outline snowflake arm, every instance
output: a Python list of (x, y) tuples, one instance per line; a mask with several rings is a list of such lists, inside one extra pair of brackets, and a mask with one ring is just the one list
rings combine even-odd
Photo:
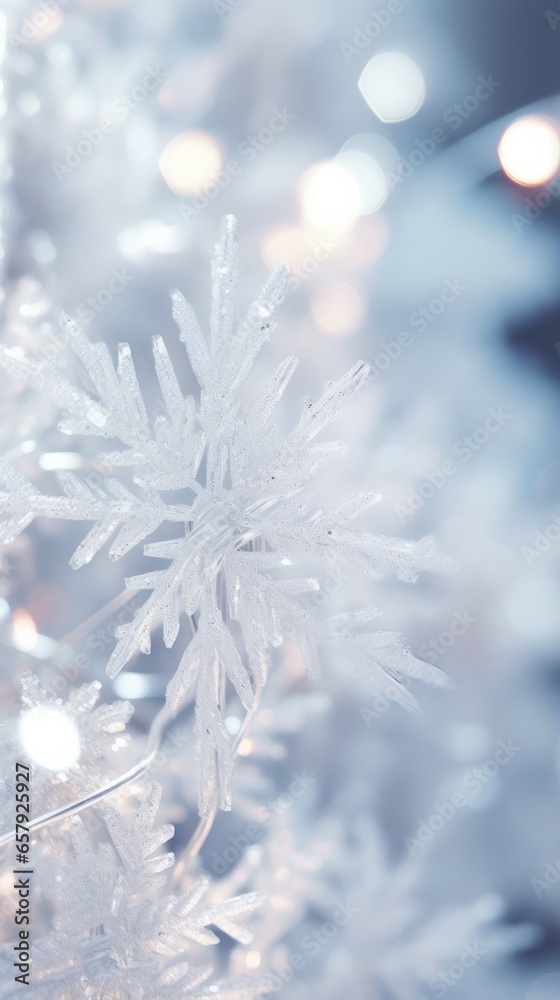
[(375, 691), (398, 703), (409, 711), (418, 712), (420, 707), (408, 688), (409, 679), (421, 680), (436, 687), (449, 687), (452, 683), (446, 674), (436, 666), (416, 658), (406, 644), (401, 633), (384, 630), (370, 631), (369, 626), (379, 615), (379, 608), (368, 608), (355, 613), (338, 615), (326, 621), (324, 627), (331, 640), (330, 645), (343, 662), (352, 662), (357, 676)]
[(59, 472), (57, 478), (65, 496), (44, 495), (7, 463), (0, 461), (0, 481), (6, 488), (6, 492), (0, 493), (0, 505), (3, 511), (11, 516), (0, 525), (0, 542), (11, 543), (37, 516), (68, 520), (92, 520), (97, 522), (73, 554), (70, 564), (75, 570), (88, 563), (118, 529), (118, 533), (109, 551), (110, 559), (118, 559), (155, 531), (164, 521), (181, 522), (190, 516), (190, 508), (183, 505), (166, 505), (155, 492), (143, 491), (139, 498), (116, 479), (104, 479), (105, 492), (84, 483), (71, 472)]
[(167, 876), (160, 874), (173, 865), (174, 856), (171, 852), (152, 858), (148, 857), (173, 836), (174, 828), (168, 824), (156, 830), (152, 830), (155, 817), (161, 801), (161, 786), (153, 782), (149, 785), (130, 829), (117, 809), (108, 802), (103, 808), (103, 815), (112, 840), (122, 863), (121, 894), (128, 901), (138, 893), (149, 894), (166, 884)]

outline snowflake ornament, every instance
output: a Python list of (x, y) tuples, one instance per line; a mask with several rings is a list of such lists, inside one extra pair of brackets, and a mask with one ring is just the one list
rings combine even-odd
[[(154, 337), (155, 369), (166, 411), (150, 422), (128, 344), (120, 345), (116, 369), (106, 344), (92, 344), (72, 319), (63, 316), (62, 328), (92, 382), (91, 394), (65, 380), (52, 362), (27, 357), (21, 347), (2, 350), (0, 361), (11, 376), (27, 381), (63, 408), (62, 432), (118, 440), (122, 446), (98, 457), (115, 472), (93, 487), (69, 472), (58, 473), (62, 496), (44, 495), (7, 462), (0, 463), (0, 506), (8, 517), (0, 526), (0, 539), (8, 543), (38, 515), (95, 522), (70, 561), (74, 569), (86, 564), (112, 536), (109, 557), (117, 560), (168, 522), (181, 528), (174, 540), (147, 541), (144, 555), (169, 560), (169, 566), (126, 579), (127, 586), (151, 592), (131, 623), (116, 629), (117, 643), (106, 668), (112, 679), (136, 653), (150, 653), (152, 629), (162, 623), (164, 643), (171, 648), (179, 635), (181, 614), (190, 616), (193, 632), (167, 690), (167, 707), (175, 714), (195, 687), (200, 813), (207, 814), (218, 786), (221, 808), (231, 808), (232, 742), (224, 724), (223, 711), (228, 681), (248, 712), (254, 707), (257, 693), (266, 678), (272, 648), (280, 644), (289, 624), (311, 677), (318, 675), (317, 643), (327, 635), (305, 595), (319, 586), (314, 579), (280, 576), (278, 570), (310, 557), (328, 570), (344, 564), (374, 580), (392, 571), (402, 580), (413, 581), (421, 570), (439, 568), (440, 562), (431, 537), (416, 543), (354, 529), (350, 523), (379, 500), (375, 492), (361, 493), (331, 510), (323, 511), (304, 488), (325, 462), (346, 452), (343, 442), (314, 440), (339, 414), (368, 377), (368, 365), (360, 361), (337, 382), (328, 382), (316, 402), (306, 402), (294, 428), (280, 440), (271, 421), (298, 363), (288, 356), (268, 379), (250, 410), (242, 415), (239, 391), (274, 328), (274, 313), (283, 296), (290, 269), (279, 264), (239, 325), (234, 324), (238, 277), (237, 221), (228, 215), (212, 261), (212, 303), (209, 340), (203, 335), (191, 308), (178, 290), (172, 293), (173, 313), (200, 389), (200, 402), (183, 394), (162, 337)], [(413, 660), (416, 676), (421, 668), (398, 638), (390, 654), (376, 632), (380, 655), (372, 644), (368, 656), (380, 675), (408, 674)], [(350, 622), (349, 645), (363, 646), (367, 638), (356, 639), (356, 622)], [(422, 664), (425, 679), (439, 679), (439, 672)], [(131, 470), (129, 486), (114, 476)], [(177, 490), (177, 504), (162, 495)]]
[[(26, 672), (20, 679), (20, 693), (22, 708), (20, 722), (25, 720), (29, 731), (42, 727), (45, 732), (45, 740), (49, 743), (49, 734), (61, 723), (71, 725), (76, 737), (78, 755), (76, 760), (57, 769), (32, 759), (31, 764), (34, 814), (38, 815), (61, 804), (61, 788), (68, 799), (94, 791), (107, 777), (107, 766), (112, 764), (118, 752), (131, 741), (126, 727), (134, 711), (129, 701), (116, 700), (110, 704), (97, 705), (103, 687), (98, 680), (70, 690), (66, 701), (55, 695), (31, 672)], [(0, 832), (12, 826), (11, 814), (15, 793), (15, 762), (29, 750), (21, 745), (21, 734), (11, 728), (3, 749), (3, 774), (0, 778)]]
[[(161, 785), (150, 784), (131, 822), (127, 822), (114, 806), (106, 804), (101, 808), (111, 840), (94, 847), (80, 817), (72, 818), (72, 853), (64, 851), (63, 860), (46, 847), (44, 880), (50, 881), (48, 897), (55, 904), (54, 930), (33, 942), (33, 996), (40, 1000), (153, 1000), (216, 997), (226, 1000), (254, 1000), (265, 992), (258, 980), (246, 978), (232, 982), (208, 983), (213, 968), (194, 965), (189, 953), (194, 945), (209, 946), (220, 942), (211, 925), (241, 944), (249, 944), (253, 935), (241, 921), (265, 899), (259, 892), (248, 893), (212, 905), (203, 902), (209, 884), (207, 878), (198, 879), (181, 898), (169, 894), (158, 899), (157, 892), (167, 883), (166, 871), (175, 863), (172, 852), (151, 857), (175, 833), (172, 824), (153, 829), (161, 798)], [(18, 997), (20, 986), (9, 975), (0, 987), (0, 998)], [(0, 960), (14, 953), (10, 944), (0, 950)]]

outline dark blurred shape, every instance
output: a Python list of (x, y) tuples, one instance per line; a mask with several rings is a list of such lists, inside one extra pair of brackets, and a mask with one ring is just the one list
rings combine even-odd
[(560, 302), (554, 307), (513, 325), (506, 331), (505, 342), (519, 357), (524, 363), (527, 359), (536, 365), (548, 377), (556, 380), (560, 379)]

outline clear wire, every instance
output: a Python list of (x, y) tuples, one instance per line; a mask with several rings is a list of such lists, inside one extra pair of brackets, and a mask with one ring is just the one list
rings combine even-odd
[[(64, 805), (29, 821), (28, 828), (33, 832), (55, 821), (68, 817), (85, 809), (99, 801), (114, 791), (134, 780), (146, 771), (153, 761), (159, 749), (163, 733), (172, 719), (164, 705), (159, 711), (153, 721), (149, 732), (146, 752), (140, 761), (125, 773), (109, 782), (93, 792), (73, 802)], [(16, 831), (14, 830), (0, 837), (0, 847), (4, 846), (15, 839)]]

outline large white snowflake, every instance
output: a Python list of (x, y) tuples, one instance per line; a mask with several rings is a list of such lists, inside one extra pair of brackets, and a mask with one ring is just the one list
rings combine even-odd
[[(106, 667), (113, 678), (136, 652), (149, 653), (152, 629), (162, 622), (164, 642), (170, 648), (178, 637), (181, 615), (190, 615), (194, 630), (166, 692), (169, 709), (175, 713), (196, 684), (196, 730), (198, 743), (200, 811), (208, 812), (219, 776), (221, 808), (229, 808), (233, 752), (222, 714), (228, 680), (247, 711), (253, 707), (257, 690), (265, 681), (272, 647), (279, 645), (289, 624), (311, 676), (318, 673), (317, 641), (327, 634), (305, 594), (319, 586), (315, 580), (287, 577), (277, 569), (311, 558), (327, 569), (338, 568), (341, 562), (376, 580), (388, 572), (412, 582), (421, 570), (435, 567), (438, 560), (431, 538), (417, 543), (356, 530), (347, 526), (380, 498), (375, 492), (361, 493), (325, 512), (304, 488), (324, 462), (345, 452), (343, 442), (314, 440), (341, 411), (368, 376), (368, 365), (360, 361), (337, 382), (328, 382), (316, 402), (305, 404), (297, 423), (283, 440), (276, 435), (271, 420), (298, 362), (293, 356), (283, 361), (265, 384), (252, 407), (242, 416), (238, 392), (274, 327), (274, 313), (283, 296), (289, 269), (278, 265), (238, 326), (234, 325), (238, 270), (237, 221), (228, 215), (212, 262), (212, 304), (209, 340), (202, 333), (192, 310), (179, 291), (173, 292), (173, 313), (200, 389), (200, 403), (183, 394), (162, 337), (154, 337), (155, 368), (166, 412), (150, 422), (128, 344), (120, 345), (116, 370), (106, 344), (92, 344), (71, 318), (63, 317), (63, 327), (93, 386), (91, 394), (67, 381), (52, 362), (27, 357), (22, 348), (3, 349), (0, 360), (9, 374), (48, 394), (65, 412), (60, 427), (63, 432), (119, 440), (124, 447), (99, 456), (116, 471), (133, 470), (131, 487), (108, 475), (101, 487), (89, 485), (70, 472), (58, 473), (63, 495), (44, 495), (12, 466), (0, 463), (0, 507), (9, 517), (0, 527), (0, 540), (10, 541), (37, 516), (94, 521), (94, 525), (71, 558), (73, 568), (84, 566), (113, 535), (109, 556), (117, 560), (168, 521), (181, 526), (177, 539), (146, 543), (145, 556), (169, 559), (169, 566), (126, 579), (129, 587), (152, 591), (132, 622), (117, 629), (118, 641)], [(365, 611), (336, 624), (334, 646), (344, 645), (383, 679), (413, 673), (435, 681), (440, 673), (415, 659), (396, 633), (362, 631), (375, 614)], [(177, 504), (163, 497), (170, 491), (179, 491)]]

